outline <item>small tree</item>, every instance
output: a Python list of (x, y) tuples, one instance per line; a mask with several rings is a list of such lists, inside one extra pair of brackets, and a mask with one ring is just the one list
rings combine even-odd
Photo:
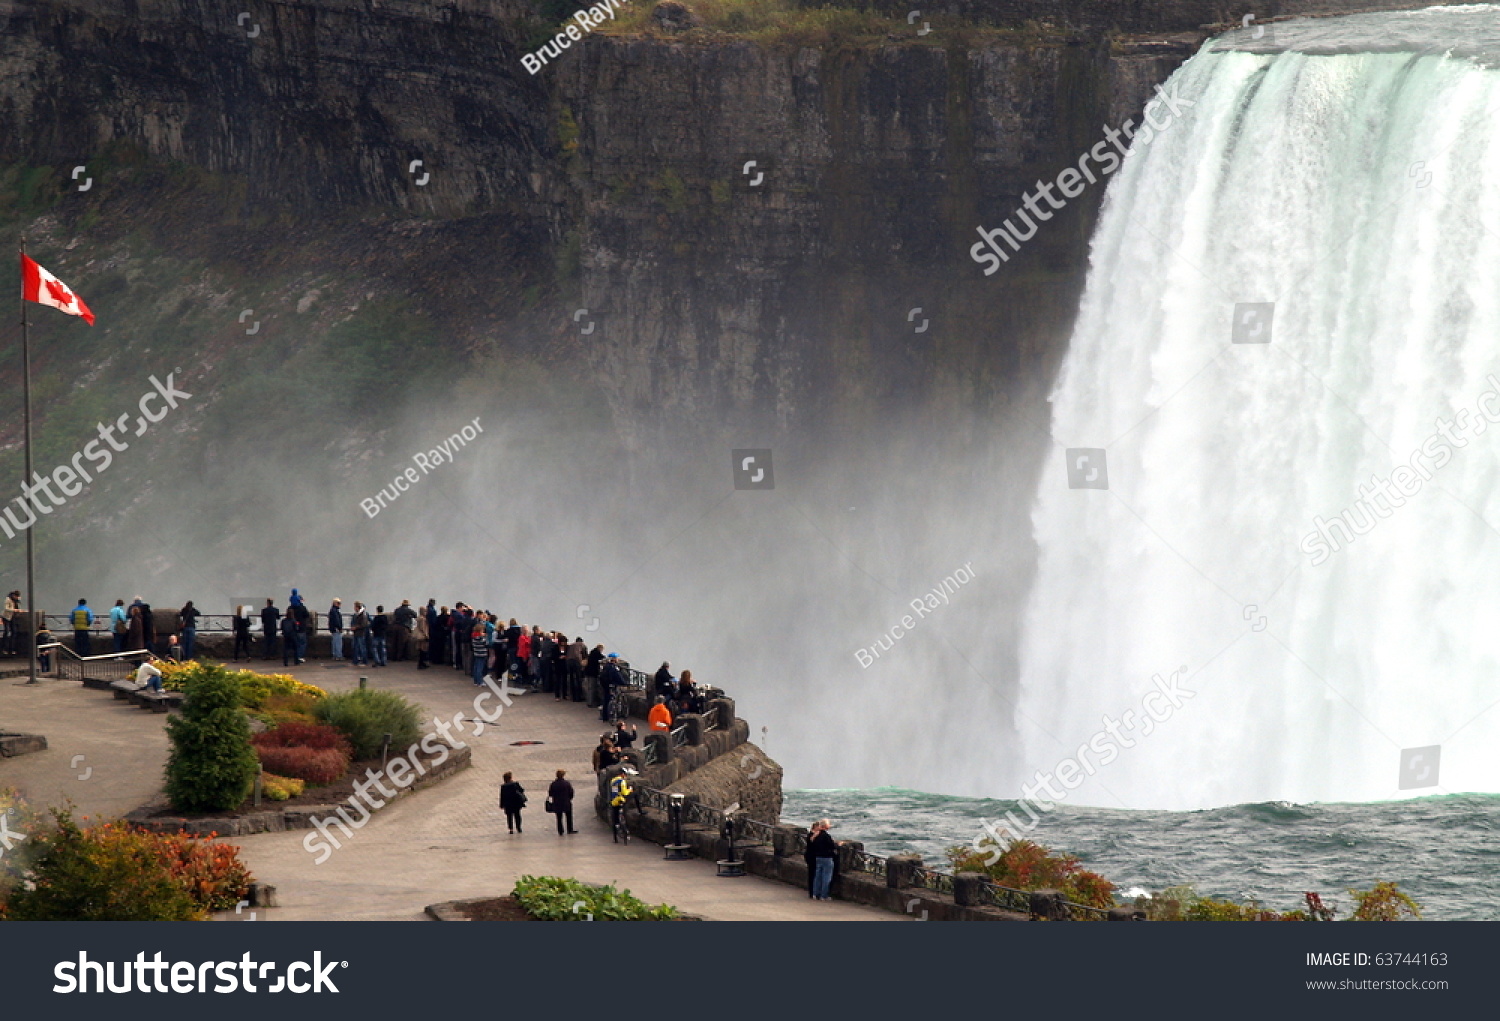
[(168, 721), (168, 734), (172, 747), (166, 769), (166, 794), (179, 811), (229, 811), (239, 806), (249, 793), (259, 763), (251, 745), (248, 722), (240, 707), (240, 684), (221, 667), (208, 667), (188, 683), (181, 714)]
[(964, 846), (948, 848), (947, 855), (954, 871), (981, 871), (1000, 885), (1022, 890), (1059, 889), (1070, 901), (1102, 908), (1113, 907), (1114, 884), (1099, 874), (1083, 868), (1079, 858), (1065, 853), (1054, 854), (1046, 847), (1019, 837), (998, 848), (999, 856)]
[(1354, 921), (1398, 921), (1420, 919), (1420, 909), (1416, 901), (1409, 895), (1399, 890), (1396, 883), (1388, 881), (1380, 881), (1369, 891), (1361, 891), (1352, 889), (1348, 891), (1356, 902), (1349, 920)]

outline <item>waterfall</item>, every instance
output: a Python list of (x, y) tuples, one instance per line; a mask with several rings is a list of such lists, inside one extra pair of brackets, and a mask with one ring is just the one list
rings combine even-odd
[[(1179, 69), (1169, 87), (1194, 104), (1166, 130), (1136, 148), (1110, 183), (1091, 250), (1089, 280), (1051, 403), (1053, 445), (1032, 514), (1040, 558), (1020, 648), (1022, 692), (1017, 712), (1026, 779), (1071, 758), (1069, 803), (1138, 808), (1195, 808), (1259, 800), (1369, 800), (1500, 788), (1500, 69), (1495, 70), (1497, 7), (1465, 7), (1316, 21), (1299, 42), (1297, 25), (1273, 25), (1270, 38), (1208, 45)], [(1426, 775), (1411, 759), (1411, 750), (1440, 745), (1440, 772)], [(1078, 481), (1100, 467), (1109, 488), (1069, 488), (1068, 456)]]

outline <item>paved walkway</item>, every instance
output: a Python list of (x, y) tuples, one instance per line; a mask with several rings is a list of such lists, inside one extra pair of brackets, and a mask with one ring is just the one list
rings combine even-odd
[[(319, 866), (301, 843), (311, 830), (240, 837), (241, 855), (257, 878), (278, 888), (279, 908), (257, 911), (257, 920), (418, 920), (426, 905), (442, 901), (504, 895), (523, 874), (560, 875), (625, 887), (649, 903), (669, 902), (687, 912), (718, 920), (903, 920), (899, 915), (841, 902), (813, 903), (800, 888), (759, 878), (718, 879), (713, 865), (705, 861), (665, 862), (659, 846), (641, 841), (617, 846), (592, 811), (593, 782), (589, 756), (603, 728), (594, 710), (545, 695), (524, 695), (478, 737), (464, 736), (473, 750), (473, 766), (435, 786), (387, 805)], [(121, 813), (147, 800), (157, 789), (167, 750), (162, 716), (145, 712), (71, 682), (45, 681), (35, 692), (0, 685), (0, 727), (48, 735), (49, 751), (0, 762), (0, 784), (21, 784), (36, 801), (51, 802), (66, 793), (85, 811)], [(323, 660), (285, 671), (331, 691), (356, 687), (362, 673), (372, 686), (393, 688), (424, 706), (427, 719), (471, 710), (476, 689), (468, 678), (448, 667), (419, 671), (409, 662), (378, 669), (331, 667)], [(540, 810), (556, 768), (566, 768), (578, 792), (577, 835), (558, 837), (552, 817)], [(509, 836), (497, 803), (501, 774), (512, 770), (529, 794), (525, 834)], [(71, 754), (85, 753), (78, 772), (99, 757), (93, 777), (82, 783), (66, 772)], [(280, 665), (255, 661), (252, 668), (282, 672)], [(25, 771), (24, 781), (9, 778), (17, 770)], [(516, 741), (544, 742), (516, 747)]]
[(121, 816), (149, 800), (161, 788), (168, 747), (165, 729), (166, 714), (151, 713), (114, 698), (111, 693), (83, 688), (78, 682), (42, 679), (35, 685), (27, 685), (23, 679), (0, 679), (0, 730), (38, 734), (47, 737), (47, 750), (0, 760), (0, 787), (17, 787), (34, 806), (60, 806), (71, 800), (76, 807), (75, 816)]

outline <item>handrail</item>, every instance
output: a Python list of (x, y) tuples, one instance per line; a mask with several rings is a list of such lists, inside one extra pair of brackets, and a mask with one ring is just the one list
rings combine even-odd
[(52, 642), (38, 646), (38, 652), (51, 649), (57, 649), (66, 654), (74, 660), (80, 662), (89, 662), (109, 660), (116, 660), (129, 656), (156, 655), (148, 650), (124, 650), (120, 652), (95, 655), (85, 657), (80, 655), (70, 646), (63, 642)]

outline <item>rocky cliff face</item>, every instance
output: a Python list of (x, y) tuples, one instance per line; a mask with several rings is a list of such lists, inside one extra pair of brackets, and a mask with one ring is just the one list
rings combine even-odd
[(598, 311), (603, 340), (594, 349), (600, 377), (625, 415), (649, 406), (674, 426), (711, 408), (739, 428), (809, 428), (831, 435), (856, 434), (873, 416), (916, 405), (991, 411), (998, 404), (1045, 387), (1081, 284), (1088, 232), (1102, 187), (1068, 206), (1001, 272), (990, 278), (968, 254), (978, 227), (1009, 217), (1033, 183), (1078, 160), (1118, 111), (1135, 110), (1188, 49), (1141, 54), (1063, 37), (1041, 37), (1034, 44), (948, 48), (905, 41), (852, 51), (607, 39), (587, 48), (559, 73), (557, 101), (561, 123), (578, 125), (570, 180), (582, 259), (582, 305)]
[[(326, 288), (353, 296), (411, 273), (414, 303), (467, 332), (474, 317), (449, 315), (441, 299), (461, 295), (487, 306), (486, 329), (519, 317), (519, 302), (492, 298), (538, 282), (558, 300), (546, 314), (566, 320), (574, 304), (592, 309), (599, 331), (585, 347), (626, 435), (728, 412), (731, 423), (857, 430), (872, 408), (914, 402), (986, 407), (1000, 394), (1043, 384), (1076, 290), (1097, 189), (1070, 207), (997, 279), (985, 279), (967, 255), (977, 225), (1007, 215), (1031, 181), (1070, 161), (1182, 55), (1140, 58), (1077, 35), (1044, 32), (1012, 45), (930, 45), (916, 39), (832, 51), (719, 39), (593, 39), (535, 78), (521, 69), (520, 3), (286, 3), (247, 15), (185, 2), (20, 0), (2, 5), (4, 86), (0, 90), (0, 159), (13, 166), (52, 167), (65, 194), (72, 165), (89, 166), (101, 195), (111, 194), (101, 155), (125, 145), (153, 162), (188, 166), (218, 181), (214, 222), (173, 222), (145, 185), (134, 195), (134, 224), (227, 270), (256, 265), (270, 246), (284, 265), (297, 260), (282, 242), (326, 255), (331, 221), (364, 226), (341, 242), (345, 274)], [(420, 259), (391, 249), (389, 220), (420, 219)], [(274, 222), (327, 226), (318, 237), (268, 239), (236, 229)], [(432, 251), (460, 245), (465, 259), (445, 258), (434, 273)]]

